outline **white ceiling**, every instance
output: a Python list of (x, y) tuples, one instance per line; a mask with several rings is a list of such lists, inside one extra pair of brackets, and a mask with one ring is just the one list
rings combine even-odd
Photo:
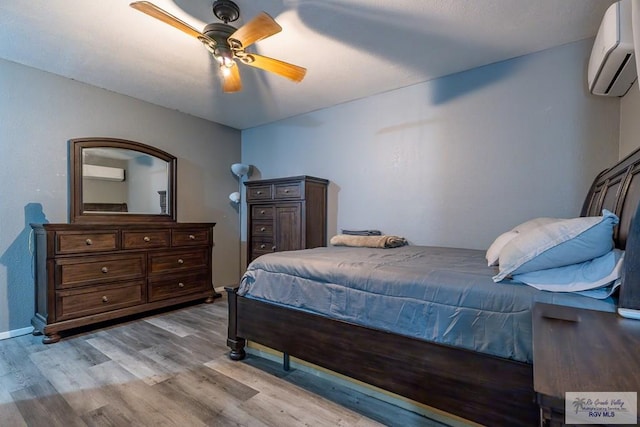
[[(610, 0), (236, 0), (242, 15), (233, 25), (239, 27), (263, 10), (269, 13), (283, 28), (282, 32), (252, 45), (248, 50), (306, 67), (308, 71), (305, 79), (298, 84), (273, 74), (244, 65), (240, 66), (244, 89), (239, 93), (223, 94), (213, 59), (200, 42), (176, 29), (129, 7), (130, 0), (0, 0), (0, 58), (26, 65), (240, 129), (244, 129), (425, 81), (457, 72), (594, 36)], [(212, 13), (212, 0), (152, 0), (155, 4), (200, 30), (209, 22), (219, 22)]]

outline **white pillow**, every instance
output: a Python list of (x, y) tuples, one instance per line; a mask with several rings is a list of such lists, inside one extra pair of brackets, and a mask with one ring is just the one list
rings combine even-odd
[(513, 228), (512, 231), (520, 233), (524, 233), (544, 225), (564, 220), (560, 218), (540, 217), (539, 218), (535, 218), (527, 221)]
[(511, 240), (520, 234), (516, 231), (511, 230), (504, 233), (497, 237), (488, 249), (486, 253), (486, 257), (489, 267), (498, 265), (499, 256), (501, 251), (506, 244)]
[(499, 261), (499, 273), (493, 277), (494, 282), (498, 282), (511, 275), (558, 267), (587, 261), (605, 254), (613, 249), (613, 228), (619, 221), (617, 215), (603, 209), (603, 215), (598, 217), (582, 217), (557, 221), (548, 223), (519, 234), (505, 245), (500, 254)]
[(487, 251), (486, 256), (489, 267), (498, 265), (500, 252), (506, 244), (518, 235), (518, 233), (523, 233), (542, 225), (553, 222), (560, 221), (560, 219), (554, 218), (541, 217), (530, 220), (518, 225), (511, 230), (504, 233), (497, 237)]

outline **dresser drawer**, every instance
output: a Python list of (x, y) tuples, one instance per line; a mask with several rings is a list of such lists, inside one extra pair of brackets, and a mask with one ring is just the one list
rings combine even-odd
[(272, 199), (272, 185), (264, 185), (262, 186), (253, 186), (248, 188), (246, 196), (248, 201), (264, 200), (268, 200)]
[(300, 198), (302, 194), (302, 182), (296, 182), (294, 183), (278, 184), (274, 185), (274, 199), (281, 199)]
[(198, 229), (196, 230), (174, 230), (172, 233), (172, 238), (171, 242), (172, 246), (181, 246), (200, 245), (204, 245), (208, 244), (210, 234), (209, 230), (205, 229)]
[(101, 313), (122, 308), (134, 306), (145, 302), (145, 282), (142, 280), (137, 280), (123, 283), (89, 287), (80, 289), (66, 290), (56, 292), (56, 315), (57, 321), (66, 320), (79, 317)]
[(168, 299), (191, 294), (203, 292), (209, 290), (213, 291), (211, 280), (207, 278), (207, 274), (202, 273), (193, 275), (181, 275), (174, 278), (155, 278), (149, 280), (149, 292), (148, 297), (150, 302)]
[(152, 230), (148, 231), (123, 231), (123, 245), (124, 249), (147, 249), (168, 248), (170, 244), (170, 230)]
[(150, 253), (148, 262), (150, 274), (158, 273), (198, 269), (206, 269), (209, 262), (209, 249), (201, 249), (203, 250), (181, 251)]
[(272, 220), (274, 216), (274, 206), (265, 206), (255, 205), (251, 207), (251, 218), (254, 220)]
[(61, 231), (55, 233), (55, 250), (56, 254), (63, 254), (84, 253), (112, 251), (118, 249), (118, 230), (106, 230), (104, 231), (80, 232), (67, 232)]
[(251, 232), (253, 236), (260, 237), (262, 236), (267, 237), (272, 237), (274, 232), (273, 222), (258, 221), (254, 221), (251, 226)]
[(143, 278), (146, 273), (146, 259), (143, 253), (119, 255), (104, 255), (64, 258), (55, 260), (55, 283), (57, 289), (69, 288), (126, 279)]

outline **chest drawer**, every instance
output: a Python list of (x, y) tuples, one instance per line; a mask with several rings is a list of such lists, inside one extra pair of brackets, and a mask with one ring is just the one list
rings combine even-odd
[(263, 239), (259, 240), (253, 240), (250, 250), (249, 261), (253, 261), (256, 258), (262, 255), (269, 253), (275, 252), (276, 248), (274, 241), (271, 239)]
[(201, 249), (203, 250), (181, 251), (150, 253), (148, 262), (150, 274), (159, 273), (167, 273), (171, 272), (198, 269), (203, 269), (207, 267), (209, 260), (209, 249)]
[(264, 200), (268, 200), (272, 199), (272, 185), (262, 185), (260, 186), (253, 186), (248, 188), (246, 196), (248, 201)]
[(269, 220), (273, 219), (274, 213), (274, 207), (269, 205), (265, 206), (255, 205), (251, 207), (251, 216), (253, 220)]
[(77, 289), (60, 291), (56, 292), (56, 317), (58, 321), (66, 320), (83, 316), (96, 314), (118, 309), (137, 305), (145, 302), (145, 283), (142, 279), (129, 282)]
[(148, 295), (149, 301), (157, 301), (205, 291), (211, 289), (211, 282), (207, 278), (207, 274), (203, 273), (192, 275), (183, 275), (172, 278), (155, 278), (149, 280), (149, 293)]
[(274, 187), (274, 199), (279, 199), (300, 198), (302, 194), (302, 185), (300, 181), (295, 183), (277, 184)]
[(152, 230), (148, 231), (123, 231), (123, 245), (124, 249), (147, 249), (168, 248), (170, 243), (170, 230), (161, 230), (155, 231)]
[(112, 251), (118, 249), (118, 230), (105, 230), (103, 231), (81, 232), (57, 232), (55, 236), (55, 250), (56, 254), (61, 254), (84, 253)]
[(273, 239), (259, 239), (261, 240), (256, 240), (252, 242), (251, 250), (256, 253), (266, 253), (275, 251), (276, 248)]
[(273, 236), (274, 228), (272, 222), (258, 221), (254, 221), (251, 227), (251, 231), (253, 236), (262, 236), (269, 237)]
[(144, 277), (146, 270), (145, 254), (141, 254), (90, 256), (78, 257), (59, 259), (55, 261), (56, 288), (61, 289), (88, 285), (126, 279), (139, 278)]
[(171, 242), (172, 246), (180, 246), (199, 245), (203, 245), (208, 244), (209, 240), (209, 230), (203, 229), (199, 229), (197, 230), (174, 230), (172, 233), (172, 238)]

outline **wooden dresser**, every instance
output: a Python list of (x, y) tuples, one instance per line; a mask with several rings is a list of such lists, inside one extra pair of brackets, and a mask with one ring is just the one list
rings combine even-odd
[(212, 302), (214, 294), (212, 283), (212, 230), (215, 223), (157, 223), (82, 224), (32, 224), (35, 233), (36, 281), (36, 313), (32, 320), (35, 334), (44, 334), (43, 343), (51, 343), (59, 341), (61, 331), (115, 319), (159, 308), (200, 299)]
[(247, 261), (250, 262), (259, 256), (270, 252), (302, 249), (327, 246), (327, 194), (328, 180), (307, 176), (296, 176), (285, 178), (249, 181), (245, 182), (247, 206)]

